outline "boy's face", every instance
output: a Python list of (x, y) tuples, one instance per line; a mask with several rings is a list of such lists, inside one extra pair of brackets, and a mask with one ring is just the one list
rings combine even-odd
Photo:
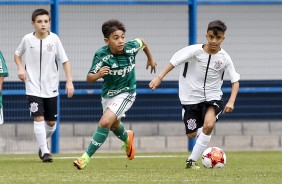
[(119, 30), (118, 30), (114, 32), (109, 35), (109, 37), (104, 39), (105, 43), (109, 45), (110, 49), (113, 54), (122, 54), (123, 52), (124, 47), (125, 43), (125, 35), (123, 31)]
[(39, 17), (38, 15), (33, 23), (32, 21), (32, 24), (34, 28), (37, 33), (42, 34), (47, 33), (45, 32), (49, 31), (50, 26), (50, 22), (49, 18), (50, 19), (48, 15), (39, 15)]
[(206, 38), (208, 42), (207, 46), (208, 45), (209, 50), (214, 51), (218, 51), (222, 42), (224, 41), (225, 37), (223, 32), (219, 31), (218, 30), (216, 35), (214, 32), (215, 31), (209, 30), (206, 35)]

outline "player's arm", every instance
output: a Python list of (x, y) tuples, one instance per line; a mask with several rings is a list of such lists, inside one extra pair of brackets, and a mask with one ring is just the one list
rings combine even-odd
[(67, 61), (63, 63), (63, 66), (66, 78), (66, 84), (65, 88), (66, 88), (67, 97), (70, 98), (73, 96), (74, 92), (74, 87), (72, 79), (71, 70), (70, 63)]
[(91, 83), (96, 82), (96, 81), (104, 76), (109, 74), (110, 67), (109, 66), (105, 66), (101, 58), (100, 56), (99, 58), (99, 54), (95, 53), (95, 55), (92, 62), (92, 65), (87, 75), (86, 80), (87, 82)]
[(87, 77), (86, 81), (90, 83), (96, 82), (96, 81), (104, 76), (109, 74), (110, 67), (106, 66), (102, 66), (104, 67), (100, 68), (98, 72), (96, 73), (89, 72), (87, 76)]
[(15, 54), (14, 55), (14, 59), (18, 69), (18, 78), (24, 82), (25, 82), (26, 77), (24, 65), (23, 65), (21, 57)]
[(239, 82), (237, 81), (238, 82), (233, 82), (232, 85), (232, 89), (230, 97), (224, 109), (223, 113), (228, 112), (232, 112), (234, 108), (234, 104), (236, 100), (237, 95), (239, 90)]
[(227, 55), (228, 62), (226, 68), (227, 73), (229, 74), (232, 85), (232, 89), (230, 97), (224, 109), (223, 113), (228, 112), (232, 112), (234, 108), (234, 104), (239, 90), (239, 86), (240, 74), (236, 72), (235, 68), (231, 59), (229, 55)]
[(143, 50), (146, 55), (148, 60), (147, 59), (146, 69), (150, 68), (149, 67), (150, 65), (151, 69), (151, 73), (154, 72), (155, 74), (156, 70), (156, 67), (157, 65), (150, 50), (148, 46), (144, 40), (139, 38), (139, 39), (142, 43), (142, 45), (141, 43)]
[(175, 68), (174, 67), (171, 63), (170, 63), (163, 71), (159, 73), (159, 75), (152, 80), (149, 84), (149, 87), (153, 90), (155, 90), (161, 83), (161, 82), (166, 75), (168, 73)]

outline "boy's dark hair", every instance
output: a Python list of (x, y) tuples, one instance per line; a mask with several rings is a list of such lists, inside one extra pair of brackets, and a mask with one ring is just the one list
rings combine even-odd
[(37, 16), (42, 15), (48, 15), (49, 17), (49, 21), (50, 19), (50, 15), (48, 11), (44, 9), (36, 9), (32, 14), (32, 21), (34, 22)]
[(108, 38), (110, 34), (118, 30), (120, 30), (124, 32), (126, 32), (125, 26), (119, 21), (114, 19), (110, 19), (112, 20), (109, 20), (103, 23), (102, 28), (102, 32), (104, 36), (104, 38)]
[(225, 33), (225, 32), (227, 29), (227, 27), (224, 22), (223, 22), (219, 20), (217, 20), (210, 22), (208, 25), (207, 32), (211, 30), (211, 32), (212, 30), (214, 34), (217, 35), (219, 31)]

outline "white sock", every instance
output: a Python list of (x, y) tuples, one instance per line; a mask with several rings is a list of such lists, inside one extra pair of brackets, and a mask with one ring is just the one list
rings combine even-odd
[(42, 121), (38, 122), (34, 121), (34, 132), (38, 143), (42, 153), (42, 157), (45, 153), (50, 153), (50, 152), (47, 146), (46, 133), (44, 122), (45, 121)]
[(55, 122), (54, 126), (50, 127), (52, 126), (50, 126), (45, 122), (44, 121), (46, 132), (46, 139), (47, 139), (53, 134), (56, 129), (56, 124)]
[(3, 112), (3, 108), (0, 108), (0, 125), (4, 123)]
[(198, 127), (196, 138), (198, 138), (203, 129), (203, 127), (199, 128)]
[(205, 149), (209, 143), (211, 139), (211, 135), (206, 135), (202, 132), (201, 132), (192, 151), (191, 156), (190, 154), (189, 159), (191, 159), (195, 161), (197, 161), (199, 157), (200, 157), (202, 153)]

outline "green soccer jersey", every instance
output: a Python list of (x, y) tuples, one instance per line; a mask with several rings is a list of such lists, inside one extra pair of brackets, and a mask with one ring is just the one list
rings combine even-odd
[[(7, 77), (8, 75), (8, 70), (3, 56), (0, 50), (0, 77)], [(2, 92), (0, 92), (0, 110), (3, 106), (2, 105)]]
[(8, 70), (6, 65), (5, 60), (0, 50), (0, 77), (7, 77), (8, 75)]
[(100, 69), (104, 66), (109, 66), (110, 68), (109, 74), (103, 77), (102, 98), (111, 98), (121, 93), (128, 92), (133, 94), (136, 90), (135, 64), (135, 58), (137, 53), (143, 46), (143, 42), (139, 39), (134, 39), (136, 40), (128, 41), (125, 45), (123, 54), (115, 55), (111, 53), (109, 46), (105, 46), (99, 49), (95, 54), (90, 71), (88, 72), (94, 74), (98, 73)]

